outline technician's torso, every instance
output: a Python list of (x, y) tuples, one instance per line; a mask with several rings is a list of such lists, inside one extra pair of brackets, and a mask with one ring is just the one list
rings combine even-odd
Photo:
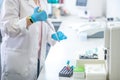
[[(39, 45), (40, 36), (41, 32), (40, 33), (41, 22), (39, 22), (32, 24), (29, 28), (29, 30), (25, 29), (23, 29), (21, 32), (21, 33), (14, 37), (11, 37), (4, 32), (4, 26), (8, 26), (10, 25), (6, 23), (3, 27), (2, 25), (2, 30), (1, 28), (3, 38), (1, 46), (1, 56), (3, 57), (2, 60), (2, 68), (3, 66), (5, 70), (3, 72), (7, 73), (12, 73), (16, 72), (21, 75), (26, 76), (28, 76), (28, 79), (23, 79), (26, 80), (32, 80), (34, 77), (36, 72), (37, 72), (36, 68), (37, 62), (37, 60)], [(16, 16), (17, 14), (20, 18), (20, 22), (19, 20), (17, 23), (19, 27), (23, 26), (25, 28), (26, 24), (26, 16), (28, 16), (32, 15), (36, 6), (33, 0), (9, 0), (12, 2), (5, 5), (7, 6), (11, 6), (10, 8), (11, 8), (15, 9), (11, 5), (11, 3), (17, 6), (15, 8), (16, 10), (19, 10), (11, 13), (14, 13)], [(45, 59), (45, 47), (47, 40), (48, 31), (46, 27), (47, 26), (43, 21), (42, 36), (42, 54), (42, 61), (41, 59), (42, 64), (45, 62), (43, 62)], [(10, 21), (9, 18), (9, 14), (7, 16), (6, 14), (4, 20), (6, 20)], [(11, 76), (9, 78), (12, 76), (14, 75), (15, 76), (13, 73), (13, 75), (11, 74)], [(19, 77), (15, 77), (19, 79)], [(20, 8), (18, 9), (16, 9), (16, 8)], [(13, 80), (15, 80), (14, 77)], [(6, 1), (8, 0), (4, 0)], [(7, 10), (6, 8), (5, 10)], [(9, 13), (9, 11), (7, 12)], [(10, 16), (12, 16), (11, 14)], [(16, 17), (15, 15), (14, 17)], [(10, 80), (12, 80), (11, 78)], [(14, 66), (16, 67), (13, 67)]]

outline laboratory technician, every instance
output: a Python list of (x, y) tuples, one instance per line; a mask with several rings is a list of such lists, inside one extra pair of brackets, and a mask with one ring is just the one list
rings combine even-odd
[[(41, 1), (35, 0), (3, 0), (3, 4), (1, 12), (1, 30), (2, 34), (1, 53), (2, 73), (1, 78), (2, 76), (1, 80), (37, 80), (37, 69), (38, 57), (40, 60), (40, 68), (44, 65), (46, 49), (46, 45), (47, 41), (50, 45), (54, 45), (55, 43), (58, 39), (61, 40), (66, 39), (66, 36), (61, 32), (56, 32), (58, 35), (58, 37), (56, 37), (55, 32), (52, 31), (45, 21), (47, 20), (47, 0), (39, 0)], [(39, 10), (42, 9), (41, 11)]]

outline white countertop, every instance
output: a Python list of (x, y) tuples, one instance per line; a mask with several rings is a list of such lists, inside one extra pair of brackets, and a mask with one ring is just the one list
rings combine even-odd
[[(60, 30), (64, 32), (65, 36), (66, 34), (68, 38), (66, 39), (68, 40), (64, 40), (60, 42), (57, 42), (55, 46), (51, 47), (51, 48), (48, 55), (44, 66), (43, 69), (42, 69), (40, 74), (38, 80), (61, 80), (58, 75), (59, 75), (59, 71), (65, 66), (66, 66), (67, 59), (68, 60), (70, 60), (70, 65), (74, 65), (75, 66), (76, 59), (78, 59), (78, 55), (88, 49), (95, 48), (102, 48), (103, 44), (103, 39), (88, 39), (84, 41), (81, 41), (79, 36), (75, 31), (70, 28), (64, 27), (62, 28), (61, 26)], [(70, 80), (72, 80), (72, 76), (71, 78), (67, 78)], [(63, 80), (68, 80), (64, 78), (63, 78)]]
[(77, 16), (65, 16), (67, 17), (62, 17), (55, 19), (49, 19), (50, 21), (55, 22), (61, 22), (60, 26), (65, 27), (71, 28), (72, 29), (78, 32), (79, 33), (84, 32), (88, 33), (86, 34), (90, 36), (95, 34), (99, 32), (103, 32), (106, 26), (106, 23), (105, 18), (101, 17), (102, 18), (98, 18), (94, 21), (89, 21), (89, 19), (85, 18), (81, 18)]
[[(69, 21), (67, 20), (71, 21), (75, 21), (73, 22), (78, 21), (89, 22), (89, 19), (87, 18), (85, 18), (73, 15), (69, 15), (71, 16), (62, 16), (58, 18), (50, 18), (48, 19), (54, 22), (58, 22)], [(103, 17), (99, 17), (101, 18), (96, 18), (95, 21), (97, 21), (102, 22), (107, 20)]]

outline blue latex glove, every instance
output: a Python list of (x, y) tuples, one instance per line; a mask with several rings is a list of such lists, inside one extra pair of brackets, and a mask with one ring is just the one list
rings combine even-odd
[[(55, 41), (60, 41), (68, 38), (66, 37), (68, 36), (63, 35), (65, 34), (60, 31), (59, 31), (57, 32), (53, 34), (52, 33), (52, 37), (51, 35), (52, 39), (57, 40)], [(57, 36), (58, 36), (58, 37), (57, 38)], [(58, 40), (58, 38), (59, 38), (59, 39)]]
[(31, 17), (31, 18), (33, 22), (42, 21), (46, 21), (47, 17), (47, 13), (43, 10), (44, 11), (38, 11), (40, 10), (39, 7), (36, 7), (34, 10), (34, 12)]

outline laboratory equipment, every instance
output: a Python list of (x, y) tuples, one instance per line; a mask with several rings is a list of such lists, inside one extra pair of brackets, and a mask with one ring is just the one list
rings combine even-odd
[(81, 80), (85, 79), (85, 70), (84, 66), (76, 66), (73, 71), (73, 76), (74, 80)]
[(79, 57), (79, 59), (98, 59), (98, 49), (96, 48), (92, 48), (94, 49), (86, 50), (84, 54), (80, 54)]
[(103, 64), (85, 64), (85, 70), (86, 76), (86, 80), (106, 80), (106, 71), (104, 66), (106, 65)]
[(70, 61), (68, 59), (67, 64), (67, 66), (64, 66), (59, 73), (59, 77), (71, 77), (73, 74), (73, 68), (75, 67), (71, 66), (70, 65)]
[(84, 6), (84, 8), (87, 4), (87, 0), (77, 0), (76, 2), (76, 6)]
[(70, 68), (68, 71), (67, 66), (62, 67), (64, 68), (59, 72), (59, 77), (71, 77), (73, 74), (73, 68)]
[[(50, 23), (49, 24), (48, 20), (44, 21), (46, 22), (52, 31), (56, 33), (57, 40), (60, 41), (56, 31), (54, 27), (52, 27)], [(37, 0), (37, 5), (38, 5), (40, 9), (38, 10), (39, 12), (43, 11), (43, 7), (42, 9), (41, 4), (39, 0)], [(51, 1), (52, 0), (50, 0), (50, 1)]]
[(48, 25), (52, 31), (56, 33), (57, 41), (60, 41), (56, 31), (54, 28), (54, 26), (53, 28), (49, 22), (48, 22), (47, 18), (47, 14), (43, 9), (42, 11), (42, 7), (40, 10), (40, 7), (36, 7), (34, 10), (34, 12), (30, 18), (30, 21), (32, 18), (32, 22), (43, 21), (45, 21)]
[(105, 42), (104, 40), (105, 44), (104, 47), (105, 45), (105, 56), (107, 51), (107, 57), (106, 55), (107, 59), (107, 66), (108, 70), (107, 68), (108, 72), (108, 80), (120, 80), (120, 70), (119, 72), (120, 66), (120, 62), (119, 61), (120, 55), (119, 51), (120, 53), (120, 22), (108, 22), (107, 25), (109, 27), (106, 27), (105, 32)]
[(54, 27), (52, 27), (50, 23), (46, 20), (45, 22), (46, 22), (52, 31), (56, 33), (56, 36), (59, 43), (60, 41), (56, 31)]
[(78, 9), (79, 13), (78, 11), (78, 15), (80, 18), (84, 18), (91, 19), (93, 21), (97, 18), (104, 17), (105, 13), (105, 9), (104, 9), (106, 5), (105, 4), (105, 0), (76, 0), (76, 6), (77, 6), (79, 10)]

